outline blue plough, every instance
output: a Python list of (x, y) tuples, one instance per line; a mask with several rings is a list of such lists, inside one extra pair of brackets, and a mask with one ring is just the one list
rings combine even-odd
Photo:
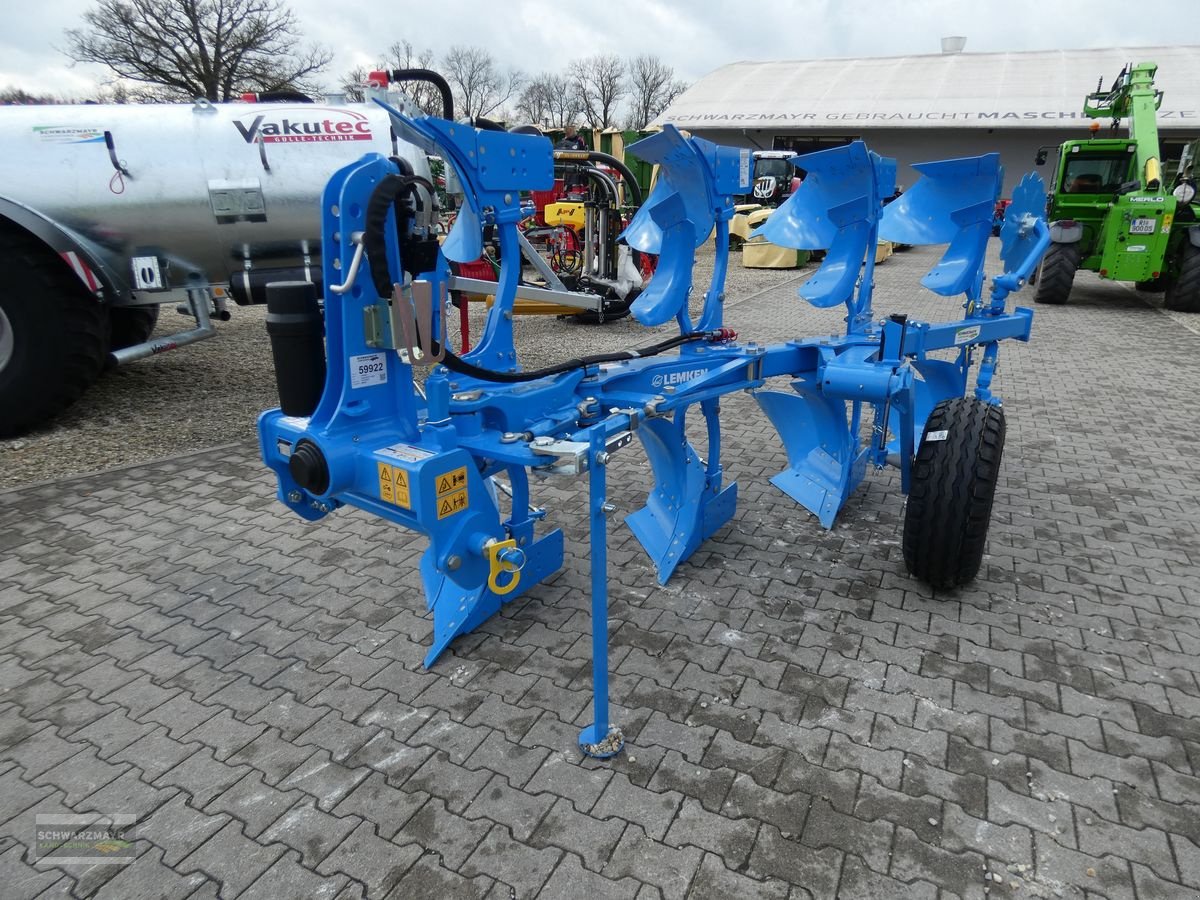
[[(620, 751), (624, 740), (608, 719), (607, 475), (621, 449), (639, 438), (655, 478), (644, 506), (625, 519), (664, 581), (735, 514), (737, 485), (723, 483), (718, 400), (732, 391), (750, 390), (781, 436), (789, 465), (771, 481), (829, 527), (869, 467), (898, 466), (907, 493), (922, 441), (952, 443), (945, 431), (923, 433), (938, 404), (960, 401), (998, 407), (991, 385), (1001, 339), (1029, 340), (1033, 312), (1005, 305), (1039, 262), (1050, 237), (1039, 212), (1044, 189), (1036, 175), (1026, 176), (1015, 194), (1001, 238), (1004, 270), (984, 297), (984, 261), (993, 207), (1003, 182), (997, 155), (922, 164), (916, 187), (886, 207), (895, 185), (896, 163), (870, 152), (862, 142), (797, 158), (808, 177), (760, 231), (777, 245), (826, 251), (822, 266), (798, 289), (801, 297), (819, 308), (846, 305), (846, 333), (763, 346), (742, 342), (722, 323), (732, 197), (749, 189), (750, 153), (682, 134), (671, 126), (631, 146), (630, 152), (661, 167), (657, 185), (623, 235), (632, 248), (661, 256), (656, 274), (631, 309), (646, 326), (677, 322), (678, 335), (647, 348), (574, 360), (534, 372), (521, 371), (513, 341), (512, 314), (519, 274), (520, 192), (548, 188), (554, 178), (550, 142), (543, 137), (487, 131), (433, 117), (410, 117), (391, 111), (397, 135), (447, 159), (465, 191), (466, 204), (440, 249), (399, 211), (406, 176), (392, 160), (372, 154), (334, 174), (323, 196), (325, 381), (309, 410), (266, 410), (258, 420), (263, 461), (277, 473), (281, 501), (306, 519), (317, 519), (348, 503), (430, 538), (419, 568), (434, 627), (427, 667), (454, 641), (562, 567), (563, 532), (540, 527), (546, 511), (531, 505), (529, 476), (588, 476), (593, 647), (594, 718), (578, 739), (585, 753), (605, 757)], [(963, 318), (933, 325), (896, 314), (880, 322), (873, 317), (874, 249), (880, 238), (912, 244), (946, 244), (944, 256), (921, 282), (934, 293), (963, 299)], [(482, 340), (461, 358), (446, 346), (445, 304), (454, 281), (447, 262), (477, 259), (484, 224), (497, 228), (502, 266)], [(695, 322), (689, 311), (695, 250), (716, 230), (715, 266)], [(697, 406), (708, 430), (704, 459), (686, 436), (685, 416)], [(962, 401), (978, 354), (974, 400)], [(412, 373), (421, 366), (430, 368), (421, 391)], [(767, 389), (768, 381), (785, 377), (792, 390)], [(931, 357), (938, 350), (957, 351), (954, 360)]]

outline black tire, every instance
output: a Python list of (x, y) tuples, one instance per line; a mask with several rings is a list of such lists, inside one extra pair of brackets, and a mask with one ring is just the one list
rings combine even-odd
[(1200, 313), (1200, 249), (1188, 242), (1181, 249), (1181, 260), (1178, 274), (1167, 287), (1164, 299), (1165, 308), (1175, 311), (1194, 313)]
[(143, 343), (148, 339), (153, 332), (159, 318), (160, 308), (157, 304), (152, 306), (126, 307), (113, 307), (109, 309), (111, 331), (110, 342), (111, 349), (117, 350)]
[(0, 437), (18, 434), (70, 407), (101, 374), (109, 348), (109, 319), (107, 310), (52, 249), (20, 227), (0, 221), (0, 264), (5, 276), (0, 285), (0, 343), (7, 348), (0, 356)]
[(1079, 267), (1081, 259), (1079, 246), (1075, 243), (1051, 243), (1039, 267), (1035, 297), (1037, 303), (1057, 305), (1065, 304), (1069, 298), (1075, 274)]
[[(1005, 418), (1001, 409), (974, 398), (955, 398), (940, 402), (930, 414), (912, 469), (911, 489), (907, 503), (903, 536), (903, 552), (908, 572), (936, 589), (949, 589), (966, 584), (976, 576), (981, 566), (1005, 439)], [(930, 434), (945, 431), (944, 440), (929, 440)]]

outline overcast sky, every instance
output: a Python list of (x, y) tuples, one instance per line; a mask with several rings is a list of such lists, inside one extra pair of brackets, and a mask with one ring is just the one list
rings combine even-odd
[[(935, 53), (943, 35), (966, 35), (968, 52), (1136, 46), (1194, 41), (1196, 0), (1164, 0), (1140, 7), (1125, 0), (933, 0), (760, 0), (756, 3), (727, 0), (605, 0), (595, 3), (560, 0), (439, 0), (430, 3), (353, 0), (291, 0), (307, 38), (321, 41), (336, 53), (326, 79), (331, 88), (341, 74), (357, 65), (372, 65), (386, 45), (401, 39), (440, 51), (455, 43), (487, 46), (500, 61), (532, 72), (562, 69), (570, 59), (601, 52), (656, 54), (675, 68), (677, 76), (692, 81), (723, 64), (733, 61)], [(0, 86), (69, 95), (84, 93), (105, 76), (102, 70), (71, 65), (61, 51), (65, 32), (95, 0), (51, 0), (37, 4), (21, 0), (0, 0)]]

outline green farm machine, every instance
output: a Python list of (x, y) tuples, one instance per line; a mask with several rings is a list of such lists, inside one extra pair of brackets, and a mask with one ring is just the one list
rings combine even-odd
[[(1160, 153), (1156, 115), (1163, 93), (1153, 87), (1157, 64), (1142, 63), (1124, 68), (1109, 91), (1099, 90), (1085, 98), (1084, 113), (1093, 119), (1111, 118), (1114, 137), (1098, 138), (1099, 121), (1091, 122), (1092, 139), (1062, 143), (1047, 210), (1052, 242), (1036, 275), (1037, 302), (1063, 305), (1068, 299), (1077, 269), (1096, 271), (1104, 279), (1135, 283), (1140, 290), (1165, 292), (1165, 305), (1172, 310), (1200, 312), (1200, 226), (1194, 201), (1196, 189), (1191, 166), (1198, 145), (1189, 145), (1172, 184), (1165, 183)], [(1128, 119), (1129, 137), (1114, 136), (1121, 119)], [(1038, 151), (1038, 165), (1045, 163), (1047, 148)]]

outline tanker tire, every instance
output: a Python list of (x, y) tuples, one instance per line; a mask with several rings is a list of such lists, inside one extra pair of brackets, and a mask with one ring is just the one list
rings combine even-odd
[(160, 306), (119, 307), (110, 307), (109, 312), (111, 331), (110, 346), (113, 351), (145, 343), (153, 332), (159, 318)]
[[(0, 222), (0, 267), (6, 276), (0, 286), (0, 332), (7, 331), (11, 349), (0, 360), (0, 437), (17, 435), (54, 416), (75, 402), (102, 372), (109, 348), (109, 319), (106, 307), (93, 296), (52, 249), (22, 229)], [(1, 332), (0, 343), (8, 343)]]
[(1047, 251), (1039, 267), (1035, 297), (1037, 303), (1056, 305), (1064, 305), (1067, 301), (1072, 289), (1074, 277), (1080, 263), (1080, 250), (1078, 244), (1052, 243)]
[[(964, 585), (974, 579), (981, 566), (1004, 444), (1006, 427), (1002, 409), (973, 398), (954, 398), (940, 402), (930, 414), (918, 452), (914, 458), (903, 533), (903, 554), (909, 573), (940, 591)], [(945, 440), (928, 440), (930, 433), (946, 431)]]
[(1167, 288), (1163, 303), (1168, 310), (1192, 313), (1200, 313), (1200, 249), (1189, 243), (1183, 246), (1178, 276), (1174, 278)]

